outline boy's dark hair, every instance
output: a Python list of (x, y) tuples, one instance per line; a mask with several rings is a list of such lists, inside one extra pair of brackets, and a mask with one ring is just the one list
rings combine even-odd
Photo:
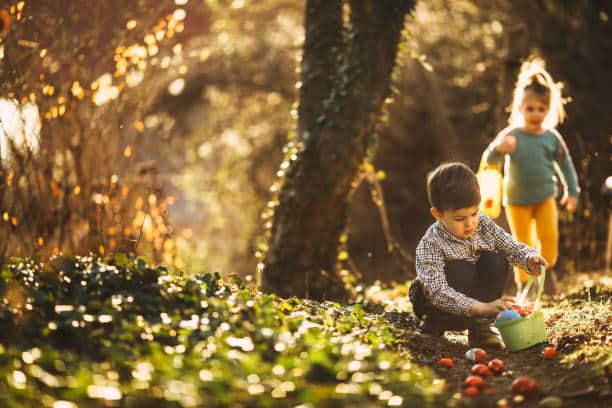
[(460, 209), (479, 205), (481, 199), (480, 190), (477, 179), (473, 171), (467, 165), (457, 162), (450, 162), (439, 166), (428, 174), (427, 179), (427, 192), (430, 205), (440, 211)]

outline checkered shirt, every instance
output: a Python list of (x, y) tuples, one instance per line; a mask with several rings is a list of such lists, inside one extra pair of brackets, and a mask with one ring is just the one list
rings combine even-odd
[(416, 250), (416, 263), (417, 279), (422, 282), (425, 295), (431, 304), (444, 311), (457, 315), (467, 315), (472, 305), (476, 300), (465, 295), (455, 290), (448, 285), (445, 274), (445, 263), (454, 260), (463, 260), (476, 263), (482, 251), (492, 251), (504, 254), (511, 264), (527, 270), (527, 261), (530, 255), (537, 254), (537, 251), (522, 243), (517, 242), (514, 238), (492, 220), (484, 215), (480, 215), (478, 226), (471, 237), (467, 239), (458, 238), (453, 235), (438, 221), (431, 225), (419, 243)]

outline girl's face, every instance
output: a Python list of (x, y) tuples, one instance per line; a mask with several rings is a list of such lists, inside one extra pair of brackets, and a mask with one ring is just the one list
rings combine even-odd
[(536, 133), (541, 131), (544, 120), (549, 111), (549, 106), (548, 102), (545, 98), (528, 90), (525, 94), (521, 105), (520, 110), (523, 115), (525, 123), (525, 130), (529, 132)]

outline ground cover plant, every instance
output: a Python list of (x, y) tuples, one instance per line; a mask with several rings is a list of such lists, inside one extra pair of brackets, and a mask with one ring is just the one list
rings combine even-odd
[(360, 305), (344, 306), (329, 302), (321, 303), (258, 293), (244, 286), (238, 278), (223, 281), (217, 274), (189, 277), (170, 274), (162, 267), (153, 267), (140, 258), (132, 259), (119, 255), (104, 259), (87, 257), (57, 258), (45, 264), (19, 259), (3, 268), (0, 284), (3, 300), (0, 311), (0, 398), (6, 407), (43, 406), (58, 408), (90, 406), (166, 407), (219, 406), (369, 406), (436, 405), (444, 396), (443, 382), (398, 350), (391, 326), (381, 315), (367, 314)]

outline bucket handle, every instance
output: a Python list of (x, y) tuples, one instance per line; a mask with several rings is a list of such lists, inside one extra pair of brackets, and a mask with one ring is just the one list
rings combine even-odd
[(500, 164), (486, 164), (484, 160), (481, 157), (481, 161), (480, 161), (477, 173), (486, 170), (490, 169), (500, 171), (501, 173), (502, 167)]
[[(544, 284), (546, 273), (546, 268), (541, 264), (541, 272), (538, 278), (538, 289), (536, 297), (535, 304), (538, 305), (544, 288)], [(532, 285), (536, 278), (532, 275), (530, 275), (526, 284), (520, 296), (521, 299), (525, 299)]]

